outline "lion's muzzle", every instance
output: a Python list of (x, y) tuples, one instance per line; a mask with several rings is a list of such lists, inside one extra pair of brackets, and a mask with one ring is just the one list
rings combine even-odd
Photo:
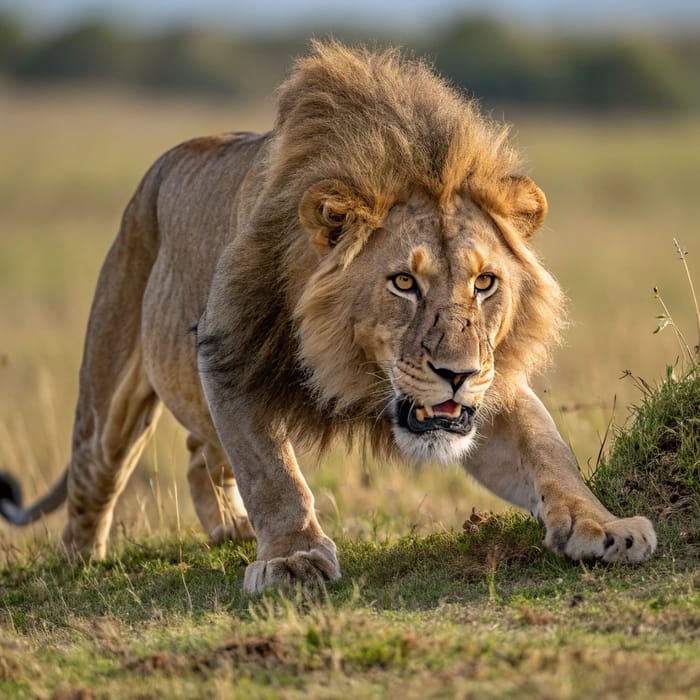
[(413, 433), (421, 434), (431, 431), (445, 431), (462, 435), (467, 435), (472, 431), (476, 409), (472, 407), (465, 406), (449, 400), (433, 406), (418, 406), (410, 398), (404, 397), (397, 400), (396, 407), (396, 418), (399, 426)]

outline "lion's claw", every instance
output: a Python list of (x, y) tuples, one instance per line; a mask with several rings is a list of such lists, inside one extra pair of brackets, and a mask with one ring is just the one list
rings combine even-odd
[(335, 553), (324, 549), (312, 549), (308, 551), (297, 551), (286, 557), (279, 557), (268, 560), (259, 560), (252, 563), (246, 569), (243, 586), (244, 592), (251, 595), (259, 594), (269, 587), (284, 588), (289, 588), (297, 584), (304, 586), (322, 585), (327, 581), (340, 579), (341, 574)]
[(640, 563), (649, 559), (655, 551), (657, 544), (657, 537), (651, 522), (646, 518), (638, 516), (630, 518), (616, 520), (605, 524), (606, 537), (612, 538), (613, 542), (605, 550), (601, 558), (604, 562), (613, 562), (620, 561), (630, 563)]
[(640, 563), (650, 558), (656, 549), (657, 539), (653, 526), (647, 518), (637, 516), (604, 522), (592, 517), (583, 517), (576, 520), (566, 518), (555, 524), (550, 524), (545, 535), (545, 545), (556, 552), (576, 561), (594, 561), (634, 563)]

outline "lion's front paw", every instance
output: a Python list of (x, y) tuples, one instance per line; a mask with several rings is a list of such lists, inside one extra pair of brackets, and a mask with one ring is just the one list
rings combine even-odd
[(599, 560), (607, 562), (640, 563), (649, 559), (657, 548), (657, 538), (653, 526), (647, 518), (639, 516), (628, 518), (608, 520), (589, 517), (572, 518), (568, 516), (546, 525), (545, 546), (574, 560), (592, 561)]
[(269, 587), (284, 588), (290, 588), (298, 583), (304, 586), (323, 584), (327, 581), (340, 579), (341, 574), (334, 548), (324, 546), (306, 551), (296, 551), (286, 557), (278, 557), (267, 560), (258, 560), (250, 564), (246, 569), (243, 586), (244, 592), (248, 594), (259, 594)]

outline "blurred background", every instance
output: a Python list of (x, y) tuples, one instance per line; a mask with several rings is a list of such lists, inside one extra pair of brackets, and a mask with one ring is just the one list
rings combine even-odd
[[(689, 346), (695, 343), (691, 295), (672, 238), (689, 250), (687, 260), (696, 282), (700, 281), (700, 6), (695, 0), (612, 3), (608, 0), (559, 1), (357, 0), (353, 2), (182, 0), (0, 0), (0, 469), (20, 474), (30, 498), (44, 491), (67, 464), (83, 333), (99, 267), (116, 231), (125, 204), (150, 163), (168, 147), (193, 136), (228, 130), (267, 130), (274, 119), (274, 90), (295, 57), (304, 53), (310, 37), (332, 36), (373, 46), (397, 45), (431, 63), (493, 116), (513, 124), (513, 137), (526, 156), (531, 174), (549, 196), (550, 214), (538, 238), (538, 248), (570, 297), (571, 326), (551, 368), (536, 385), (586, 473), (593, 469), (610, 420), (622, 425), (639, 394), (635, 382), (621, 377), (627, 370), (653, 384), (666, 375), (666, 366), (677, 366), (684, 347), (670, 327), (654, 335), (664, 310), (652, 291), (655, 285)], [(333, 536), (374, 537), (459, 527), (472, 508), (502, 508), (456, 469), (428, 468), (419, 473), (338, 450), (320, 464), (308, 455), (303, 461), (324, 525)], [(135, 537), (167, 527), (188, 530), (196, 523), (186, 491), (184, 432), (165, 417), (118, 509), (118, 533)], [(5, 550), (61, 528), (64, 516), (53, 516), (22, 537), (2, 526), (0, 543)]]

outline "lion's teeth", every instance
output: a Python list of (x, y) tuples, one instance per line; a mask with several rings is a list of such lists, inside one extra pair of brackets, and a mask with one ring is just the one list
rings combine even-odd
[(459, 418), (462, 408), (462, 406), (452, 401), (448, 402), (444, 402), (435, 406), (428, 406), (430, 405), (420, 406), (415, 408), (415, 417), (420, 422), (435, 418), (437, 416), (453, 418)]
[(421, 422), (430, 419), (434, 418), (435, 414), (432, 407), (426, 405), (424, 406), (416, 407), (415, 412), (416, 419)]

